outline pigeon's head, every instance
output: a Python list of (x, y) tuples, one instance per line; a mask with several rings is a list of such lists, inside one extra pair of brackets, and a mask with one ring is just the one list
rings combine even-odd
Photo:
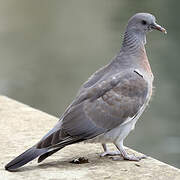
[(156, 23), (156, 19), (155, 18), (152, 14), (146, 13), (138, 13), (136, 14), (130, 18), (129, 22), (128, 20), (127, 30), (133, 30), (138, 31), (144, 33), (146, 33), (153, 30), (153, 29), (158, 30), (162, 32), (167, 33), (165, 29)]

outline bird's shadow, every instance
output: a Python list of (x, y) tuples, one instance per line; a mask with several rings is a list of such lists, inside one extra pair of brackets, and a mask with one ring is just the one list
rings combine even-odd
[(92, 156), (88, 158), (89, 163), (77, 164), (71, 163), (72, 160), (77, 158), (77, 157), (65, 159), (57, 161), (57, 160), (52, 161), (48, 162), (42, 162), (41, 164), (31, 165), (30, 166), (26, 165), (25, 167), (21, 167), (21, 168), (11, 171), (12, 172), (21, 172), (34, 171), (38, 169), (39, 170), (54, 168), (61, 169), (61, 168), (66, 169), (70, 168), (72, 169), (76, 169), (85, 166), (89, 168), (100, 165), (101, 164), (106, 163), (107, 165), (112, 163), (112, 160), (110, 158), (106, 157), (100, 158), (102, 157), (98, 157), (100, 156), (93, 157)]

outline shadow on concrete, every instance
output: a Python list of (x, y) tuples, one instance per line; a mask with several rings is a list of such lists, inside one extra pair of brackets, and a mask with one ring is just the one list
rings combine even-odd
[(32, 165), (28, 164), (23, 167), (20, 168), (16, 170), (10, 171), (13, 172), (18, 172), (33, 171), (39, 169), (45, 169), (58, 168), (59, 171), (61, 168), (66, 169), (74, 169), (79, 168), (85, 166), (88, 168), (93, 168), (98, 165), (105, 164), (110, 166), (112, 164), (113, 160), (112, 161), (111, 157), (99, 157), (99, 155), (89, 155), (92, 156), (87, 158), (89, 162), (84, 164), (75, 164), (71, 163), (72, 160), (77, 158), (79, 157), (75, 157), (66, 159), (65, 158), (61, 159), (58, 161), (56, 160), (48, 162), (43, 162), (39, 164)]

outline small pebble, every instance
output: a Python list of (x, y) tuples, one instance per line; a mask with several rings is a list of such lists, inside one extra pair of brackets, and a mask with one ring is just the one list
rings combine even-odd
[(135, 166), (140, 167), (140, 164), (135, 164)]
[(75, 159), (71, 161), (69, 162), (75, 164), (80, 164), (89, 163), (88, 159), (83, 157), (80, 157)]

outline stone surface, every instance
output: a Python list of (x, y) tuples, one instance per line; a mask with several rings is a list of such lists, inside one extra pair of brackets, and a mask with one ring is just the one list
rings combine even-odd
[[(58, 119), (52, 116), (23, 104), (3, 96), (0, 96), (0, 140), (1, 144), (0, 153), (1, 162), (0, 171), (0, 179), (5, 180), (24, 179), (29, 180), (46, 179), (50, 180), (73, 179), (84, 179), (88, 180), (91, 179), (96, 180), (103, 179), (136, 180), (180, 180), (180, 170), (152, 158), (148, 157), (148, 159), (142, 160), (140, 162), (118, 161), (113, 161), (109, 158), (106, 157), (100, 158), (98, 154), (102, 152), (101, 144), (74, 144), (63, 149), (38, 165), (36, 160), (29, 163), (15, 172), (9, 172), (4, 170), (4, 165), (38, 141), (47, 131), (53, 127)], [(81, 164), (73, 164), (69, 162), (78, 157), (83, 157), (88, 158), (89, 163)], [(132, 150), (128, 149), (129, 153), (132, 153), (139, 154)], [(114, 148), (111, 144), (107, 145), (112, 149)]]

